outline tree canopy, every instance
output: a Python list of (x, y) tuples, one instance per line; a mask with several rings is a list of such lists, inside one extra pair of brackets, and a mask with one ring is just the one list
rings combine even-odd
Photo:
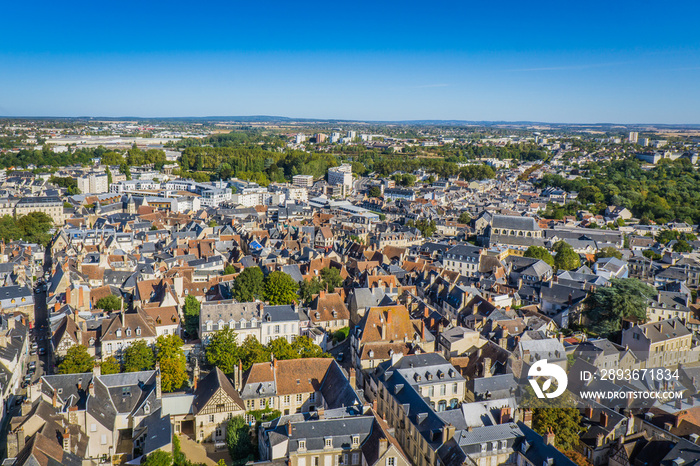
[(200, 317), (201, 303), (193, 295), (187, 294), (183, 308), (183, 312), (185, 320), (185, 330), (189, 338), (197, 338), (199, 331)]
[(112, 355), (103, 361), (100, 365), (100, 370), (101, 374), (106, 374), (104, 375), (120, 373), (121, 369), (120, 366), (116, 359)]
[(142, 457), (140, 465), (145, 466), (173, 466), (173, 459), (171, 454), (165, 451), (161, 450), (156, 450), (149, 454)]
[(46, 213), (36, 211), (20, 217), (16, 219), (8, 215), (0, 217), (0, 238), (6, 242), (17, 240), (21, 239), (28, 242), (41, 244), (45, 246), (50, 242), (51, 236), (48, 232), (53, 226), (53, 220)]
[(152, 370), (155, 364), (155, 360), (152, 348), (142, 339), (140, 339), (135, 341), (124, 350), (124, 372), (135, 372), (148, 370)]
[(250, 435), (250, 429), (243, 416), (235, 416), (228, 420), (226, 428), (226, 442), (231, 458), (234, 462), (239, 462), (248, 460), (253, 453), (254, 449)]
[(86, 345), (73, 345), (67, 350), (66, 355), (63, 359), (58, 368), (58, 372), (61, 374), (70, 374), (91, 372), (94, 366), (94, 362), (92, 356), (88, 353)]
[(263, 298), (264, 290), (264, 276), (262, 270), (258, 267), (246, 267), (235, 279), (232, 288), (232, 294), (235, 299), (240, 302), (251, 302)]
[(542, 260), (550, 266), (554, 266), (554, 258), (551, 254), (546, 248), (538, 246), (531, 246), (524, 252), (524, 257), (533, 258)]
[(180, 389), (188, 379), (186, 368), (186, 359), (182, 347), (184, 343), (180, 337), (171, 333), (170, 335), (161, 335), (156, 340), (156, 359), (160, 367), (161, 375), (161, 387), (164, 392), (171, 392)]
[(561, 270), (572, 270), (580, 267), (581, 263), (580, 257), (569, 244), (563, 241), (558, 241), (553, 248), (556, 252), (554, 259), (554, 265)]
[(264, 283), (264, 299), (272, 305), (283, 305), (292, 303), (298, 299), (297, 291), (299, 287), (298, 283), (293, 280), (289, 275), (279, 271), (274, 271), (267, 276)]
[(593, 331), (606, 337), (613, 335), (621, 329), (622, 318), (633, 317), (640, 320), (646, 319), (646, 312), (648, 300), (656, 296), (656, 290), (652, 287), (635, 278), (626, 279), (610, 279), (610, 287), (598, 287), (587, 298), (587, 308), (584, 314), (590, 322)]
[(114, 295), (109, 295), (99, 299), (95, 304), (96, 308), (104, 310), (106, 312), (110, 313), (116, 310), (120, 310), (122, 305), (121, 299)]

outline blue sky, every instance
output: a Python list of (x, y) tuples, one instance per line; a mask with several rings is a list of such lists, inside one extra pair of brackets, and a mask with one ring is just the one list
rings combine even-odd
[(700, 2), (612, 1), (603, 2), (525, 1), (482, 2), (349, 2), (345, 3), (256, 1), (148, 2), (7, 2), (2, 6), (0, 30), (0, 115), (29, 116), (144, 116), (277, 115), (294, 117), (386, 120), (441, 119), (571, 122), (664, 123), (700, 123), (700, 36), (697, 32)]

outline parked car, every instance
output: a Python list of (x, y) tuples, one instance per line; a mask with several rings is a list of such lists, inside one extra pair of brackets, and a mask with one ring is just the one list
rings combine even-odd
[(341, 352), (336, 356), (336, 360), (339, 362), (342, 362), (344, 358), (344, 354), (345, 353)]
[(46, 349), (43, 347), (41, 347), (40, 349), (39, 347), (38, 353), (41, 357), (42, 356), (46, 354)]

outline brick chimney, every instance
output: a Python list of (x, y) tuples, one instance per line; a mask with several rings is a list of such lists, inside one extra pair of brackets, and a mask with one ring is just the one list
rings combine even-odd
[(509, 407), (502, 407), (500, 411), (500, 424), (505, 424), (511, 422), (511, 408)]
[(356, 372), (355, 368), (350, 368), (349, 373), (349, 383), (352, 389), (354, 390), (356, 387)]
[(63, 450), (67, 452), (71, 451), (70, 450), (70, 433), (68, 429), (66, 428), (63, 433)]
[(320, 290), (319, 293), (318, 298), (320, 299), (324, 299), (326, 294), (325, 290)]
[(288, 420), (287, 423), (287, 435), (290, 436), (292, 435), (292, 425), (291, 420)]
[(556, 437), (552, 429), (550, 428), (547, 432), (544, 437), (545, 444), (547, 445), (554, 446)]
[(605, 412), (603, 410), (600, 414), (600, 425), (603, 427), (607, 427), (608, 425), (608, 414)]
[(586, 406), (585, 411), (585, 417), (588, 419), (592, 419), (593, 415), (593, 408), (590, 406)]

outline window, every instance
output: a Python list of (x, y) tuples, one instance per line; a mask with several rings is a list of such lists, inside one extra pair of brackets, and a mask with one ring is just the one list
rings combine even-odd
[(215, 435), (218, 439), (219, 438), (222, 436), (222, 429), (221, 427), (217, 427), (216, 430)]
[(259, 407), (261, 408), (265, 408), (265, 401), (264, 399), (260, 399), (259, 403)]
[(306, 449), (306, 441), (304, 440), (299, 440), (299, 449), (302, 450)]
[(139, 336), (141, 335), (141, 331), (140, 327), (137, 327), (136, 330), (136, 335)]
[[(355, 446), (359, 445), (359, 436), (355, 435), (353, 435), (352, 440), (352, 445)], [(354, 461), (353, 462), (354, 464)]]
[(458, 392), (458, 383), (454, 383), (453, 385), (453, 389), (452, 393), (455, 394), (459, 393)]
[(275, 334), (279, 334), (280, 332), (280, 327), (279, 325), (275, 325), (274, 328), (274, 332)]
[(97, 431), (97, 427), (95, 423), (92, 423), (90, 426), (90, 430), (91, 432), (95, 432)]
[(290, 403), (290, 395), (285, 395), (283, 399), (284, 405), (289, 405)]
[(131, 336), (131, 330), (132, 329), (128, 328), (126, 330), (126, 334), (127, 338), (129, 336)]
[(386, 466), (395, 466), (396, 464), (396, 458), (394, 457), (388, 457), (386, 461)]
[(488, 451), (487, 450), (488, 447), (486, 443), (482, 443), (484, 444), (481, 444), (481, 453), (484, 454)]
[(330, 437), (326, 437), (325, 440), (325, 447), (329, 448), (332, 447), (332, 438)]
[(440, 395), (445, 395), (446, 393), (446, 384), (445, 386), (444, 384), (440, 386)]
[(315, 394), (313, 391), (309, 396), (309, 400), (310, 402), (314, 402), (315, 400)]
[(352, 464), (357, 465), (355, 464), (359, 464), (359, 453), (353, 453), (352, 456)]
[(349, 454), (345, 453), (343, 455), (343, 464), (346, 465), (348, 464), (348, 455)]
[(106, 434), (102, 434), (101, 437), (101, 443), (102, 445), (106, 445), (107, 443), (107, 436)]
[(210, 424), (215, 422), (215, 416), (213, 415), (209, 415), (209, 422)]
[(302, 403), (303, 395), (301, 394), (297, 394), (296, 399), (297, 403)]
[(120, 339), (122, 334), (121, 329), (117, 329), (115, 333), (115, 336)]

